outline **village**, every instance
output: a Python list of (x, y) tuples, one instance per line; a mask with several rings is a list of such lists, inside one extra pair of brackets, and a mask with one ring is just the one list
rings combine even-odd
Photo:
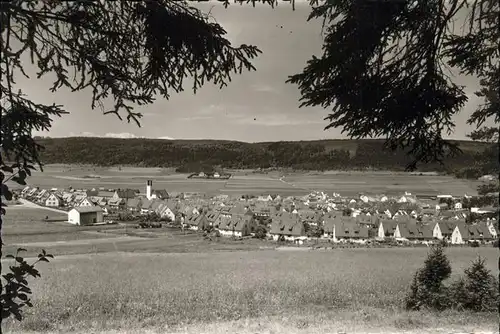
[(67, 223), (77, 225), (94, 225), (136, 221), (138, 227), (147, 228), (167, 226), (223, 237), (243, 238), (252, 237), (300, 245), (319, 240), (335, 243), (363, 244), (390, 242), (399, 245), (431, 244), (437, 242), (447, 243), (453, 245), (476, 245), (492, 243), (498, 238), (497, 208), (490, 205), (498, 202), (498, 192), (480, 196), (463, 196), (439, 195), (435, 197), (421, 198), (406, 192), (396, 197), (360, 195), (356, 198), (343, 197), (336, 193), (329, 195), (322, 192), (313, 192), (303, 197), (272, 195), (230, 197), (226, 195), (209, 196), (197, 193), (176, 193), (153, 189), (153, 180), (147, 180), (144, 192), (131, 189), (43, 189), (27, 186), (16, 195), (25, 201), (63, 212), (67, 212)]

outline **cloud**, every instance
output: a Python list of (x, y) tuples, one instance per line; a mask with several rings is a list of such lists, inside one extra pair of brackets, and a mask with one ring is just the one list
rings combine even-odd
[(257, 92), (272, 93), (277, 93), (278, 91), (278, 89), (277, 88), (270, 85), (264, 84), (255, 84), (251, 86), (251, 89)]
[(98, 137), (97, 135), (91, 132), (83, 132), (79, 135), (81, 136), (86, 137)]
[(162, 137), (158, 137), (157, 139), (172, 140), (174, 140), (174, 138), (166, 136), (160, 136)]
[(112, 138), (120, 138), (124, 139), (137, 138), (144, 138), (146, 137), (138, 136), (137, 136), (131, 133), (125, 132), (121, 133), (107, 133), (103, 136), (105, 137)]

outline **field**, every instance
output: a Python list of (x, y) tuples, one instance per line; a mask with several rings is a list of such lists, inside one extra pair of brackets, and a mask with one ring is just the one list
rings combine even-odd
[(45, 167), (44, 173), (36, 172), (28, 180), (30, 185), (48, 188), (54, 187), (58, 188), (71, 186), (75, 188), (132, 188), (144, 191), (146, 180), (153, 179), (153, 187), (157, 189), (165, 189), (170, 192), (198, 192), (212, 194), (228, 194), (232, 195), (255, 194), (303, 195), (313, 190), (339, 193), (346, 196), (356, 195), (361, 192), (391, 195), (407, 192), (427, 195), (448, 194), (460, 196), (467, 194), (476, 194), (478, 182), (453, 178), (449, 176), (435, 175), (414, 175), (407, 173), (369, 172), (332, 172), (286, 173), (272, 172), (268, 174), (260, 174), (249, 171), (230, 171), (234, 176), (228, 180), (211, 180), (187, 179), (187, 174), (177, 174), (170, 169), (152, 168), (133, 168), (127, 167), (117, 168), (88, 167), (64, 165), (50, 165)]
[[(162, 229), (156, 238), (142, 236), (129, 226), (89, 227), (70, 226), (60, 222), (42, 222), (43, 218), (57, 219), (59, 214), (49, 211), (19, 207), (9, 207), (4, 224), (6, 252), (10, 254), (20, 243), (29, 250), (27, 256), (32, 256), (42, 247), (57, 256), (52, 262), (39, 266), (43, 278), (32, 281), (34, 308), (27, 310), (26, 319), (20, 323), (4, 321), (6, 332), (25, 333), (32, 331), (55, 332), (92, 332), (98, 330), (145, 333), (146, 329), (183, 333), (278, 333), (399, 332), (408, 330), (412, 333), (437, 332), (441, 329), (463, 331), (497, 329), (498, 317), (486, 314), (442, 313), (409, 313), (402, 310), (401, 304), (415, 270), (422, 265), (427, 252), (425, 248), (350, 249), (293, 251), (272, 249), (264, 242), (244, 241), (209, 242), (194, 234), (183, 234), (178, 231)], [(447, 253), (451, 261), (455, 277), (479, 255), (485, 258), (488, 266), (495, 273), (497, 269), (498, 250), (490, 246), (477, 248), (448, 248)]]

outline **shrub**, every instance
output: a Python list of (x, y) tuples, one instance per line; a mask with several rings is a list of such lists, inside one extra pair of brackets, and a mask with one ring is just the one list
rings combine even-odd
[(261, 225), (259, 225), (255, 230), (255, 238), (260, 239), (264, 239), (266, 237), (267, 233), (267, 231), (265, 227)]
[(469, 246), (475, 248), (475, 247), (479, 247), (480, 245), (481, 244), (477, 241), (473, 241), (469, 243)]
[(450, 306), (447, 289), (443, 285), (443, 281), (451, 276), (451, 267), (449, 261), (444, 253), (443, 247), (438, 244), (431, 247), (430, 251), (423, 267), (417, 271), (413, 279), (408, 296), (406, 298), (405, 305), (408, 310), (419, 310), (423, 308), (442, 310)]
[(471, 266), (464, 271), (465, 276), (453, 284), (450, 290), (454, 306), (460, 309), (479, 312), (489, 311), (493, 311), (497, 309), (499, 299), (498, 296), (498, 281), (485, 266), (484, 259), (479, 258), (473, 262)]

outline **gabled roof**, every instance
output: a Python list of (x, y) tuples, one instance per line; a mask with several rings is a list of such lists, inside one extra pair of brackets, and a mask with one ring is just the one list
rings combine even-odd
[(167, 191), (163, 189), (159, 190), (153, 190), (153, 192), (152, 193), (156, 195), (158, 198), (165, 199), (169, 198), (169, 195)]
[(98, 191), (97, 196), (102, 197), (113, 197), (114, 193), (115, 192), (107, 191)]
[(97, 190), (86, 190), (86, 194), (88, 197), (93, 196), (98, 196), (99, 191)]
[(137, 198), (130, 198), (129, 200), (128, 198), (126, 205), (130, 208), (137, 208), (140, 204), (141, 206), (141, 199)]
[(384, 220), (380, 220), (380, 224), (382, 224), (384, 231), (384, 233), (388, 233), (392, 234), (395, 231), (398, 224), (402, 225), (402, 223), (395, 220), (383, 219)]
[(438, 224), (440, 229), (440, 230), (442, 234), (452, 234), (454, 229), (457, 224), (457, 222), (450, 221), (444, 220), (446, 221), (440, 221), (435, 224)]
[(433, 239), (433, 233), (431, 225), (427, 225), (412, 223), (407, 223), (405, 224), (399, 224), (398, 226), (400, 233), (403, 238), (410, 239)]
[(51, 193), (48, 197), (47, 199), (51, 197), (52, 196), (56, 198), (57, 200), (61, 201), (63, 200), (61, 196), (60, 195), (55, 193)]
[(102, 212), (102, 209), (98, 206), (93, 206), (89, 207), (73, 207), (75, 208), (72, 208), (80, 213), (87, 213), (98, 212)]
[(322, 220), (323, 215), (322, 213), (310, 210), (306, 210), (298, 212), (299, 217), (304, 221), (307, 222), (317, 222), (321, 220)]
[(324, 223), (323, 228), (325, 233), (332, 233), (334, 232), (335, 224), (342, 221), (342, 214), (338, 215), (329, 215), (324, 218)]
[(338, 219), (334, 222), (335, 232), (335, 238), (369, 238), (368, 228), (365, 226), (349, 220)]
[(110, 198), (108, 201), (108, 205), (118, 205), (126, 203), (126, 200), (123, 198)]
[(299, 220), (297, 215), (293, 215), (297, 217), (294, 219), (288, 216), (284, 216), (277, 220), (271, 223), (271, 228), (270, 233), (280, 235), (301, 236), (305, 236), (305, 231), (304, 224)]
[(128, 199), (134, 198), (136, 195), (136, 194), (135, 190), (129, 189), (119, 189), (114, 192), (118, 195), (119, 198)]
[(153, 201), (147, 199), (143, 199), (141, 202), (141, 209), (150, 209), (153, 203)]

